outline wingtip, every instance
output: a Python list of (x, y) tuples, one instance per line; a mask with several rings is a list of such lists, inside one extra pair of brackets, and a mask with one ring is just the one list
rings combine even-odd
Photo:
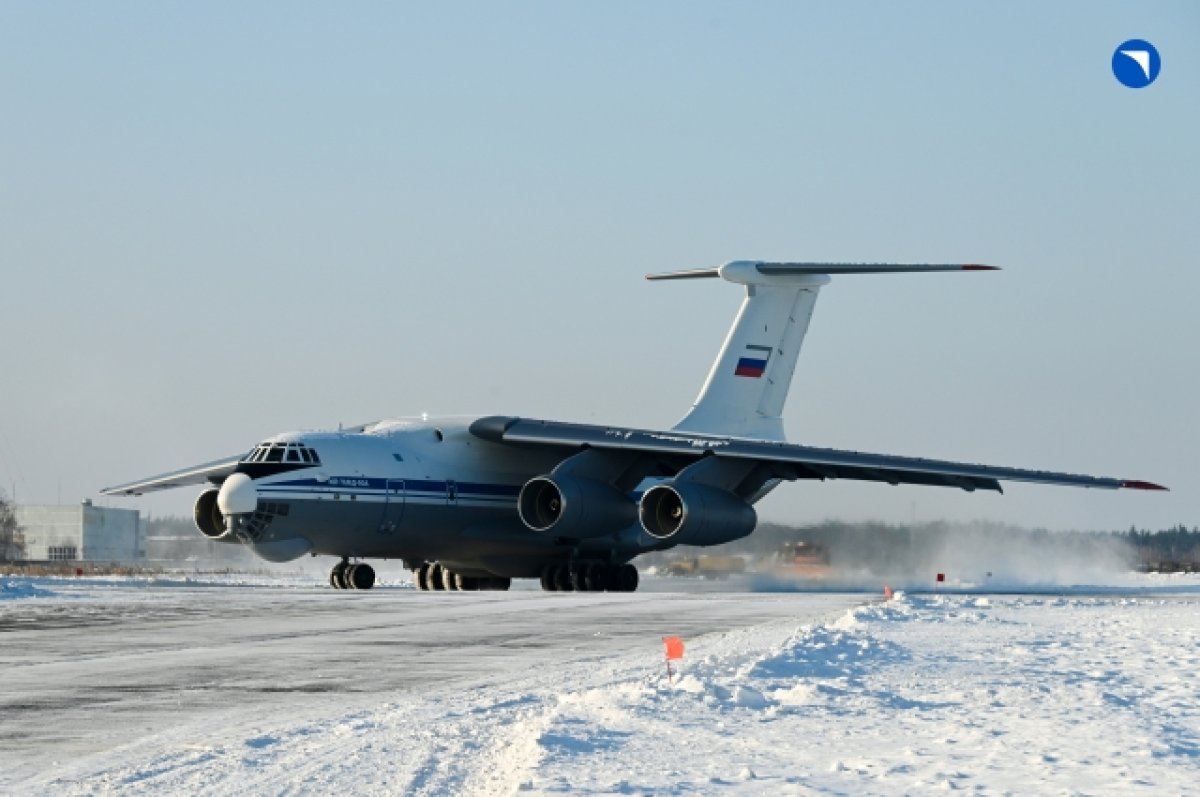
[(1122, 483), (1121, 487), (1125, 489), (1131, 489), (1153, 491), (1169, 491), (1169, 488), (1155, 483), (1139, 480), (1127, 480)]
[(981, 264), (965, 264), (961, 266), (961, 270), (966, 271), (998, 271), (1002, 269), (999, 267)]

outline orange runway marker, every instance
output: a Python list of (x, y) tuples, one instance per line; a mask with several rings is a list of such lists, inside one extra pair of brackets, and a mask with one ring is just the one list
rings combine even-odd
[(667, 636), (662, 638), (664, 643), (666, 664), (669, 684), (672, 681), (673, 675), (671, 668), (670, 661), (675, 660), (682, 659), (684, 654), (685, 647), (682, 639), (677, 636)]

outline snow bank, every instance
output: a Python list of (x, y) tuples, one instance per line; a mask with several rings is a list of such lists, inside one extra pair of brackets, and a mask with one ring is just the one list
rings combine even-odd
[(803, 629), (758, 657), (705, 656), (689, 664), (673, 686), (656, 677), (562, 696), (539, 726), (539, 755), (529, 760), (528, 788), (547, 793), (685, 793), (715, 790), (752, 794), (765, 792), (908, 793), (965, 788), (1004, 792), (1183, 793), (1200, 773), (1200, 712), (1194, 699), (1200, 655), (1196, 603), (1137, 598), (994, 598), (946, 596), (905, 598), (852, 611), (832, 623)]
[(795, 628), (776, 624), (691, 639), (674, 682), (667, 682), (662, 659), (646, 655), (590, 660), (557, 670), (539, 667), (536, 649), (530, 653), (528, 676), (419, 696), (405, 695), (377, 708), (309, 717), (281, 726), (242, 721), (215, 727), (193, 727), (71, 767), (24, 790), (58, 794), (191, 792), (413, 794), (571, 794), (812, 793), (893, 794), (965, 789), (1018, 793), (1187, 793), (1200, 773), (1200, 615), (1195, 591), (1185, 596), (905, 596), (866, 605), (816, 625)]

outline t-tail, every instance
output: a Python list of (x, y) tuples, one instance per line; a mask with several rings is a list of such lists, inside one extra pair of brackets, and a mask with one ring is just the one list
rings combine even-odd
[(746, 297), (693, 407), (673, 429), (688, 432), (781, 441), (785, 440), (782, 412), (820, 288), (830, 282), (831, 275), (915, 272), (997, 270), (990, 266), (967, 264), (854, 264), (733, 261), (719, 267), (647, 275), (650, 280), (717, 278), (746, 286)]

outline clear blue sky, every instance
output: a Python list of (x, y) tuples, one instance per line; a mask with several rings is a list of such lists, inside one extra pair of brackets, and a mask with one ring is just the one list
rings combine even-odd
[[(420, 413), (498, 413), (664, 427), (690, 405), (741, 298), (736, 287), (712, 282), (645, 284), (642, 274), (743, 258), (986, 262), (1005, 267), (1002, 273), (839, 278), (822, 293), (785, 415), (790, 438), (812, 444), (1163, 481), (1171, 494), (1108, 493), (1013, 485), (1005, 496), (853, 483), (785, 486), (759, 508), (768, 519), (981, 517), (1063, 529), (1200, 524), (1200, 271), (1200, 6), (1194, 3), (907, 3), (177, 4), (0, 3), (0, 296), (0, 484), (26, 502), (78, 501), (104, 486), (244, 450), (274, 432)], [(1108, 67), (1115, 46), (1133, 37), (1151, 40), (1163, 56), (1159, 81), (1141, 92), (1119, 86)], [(195, 496), (184, 490), (129, 505), (185, 514)]]

